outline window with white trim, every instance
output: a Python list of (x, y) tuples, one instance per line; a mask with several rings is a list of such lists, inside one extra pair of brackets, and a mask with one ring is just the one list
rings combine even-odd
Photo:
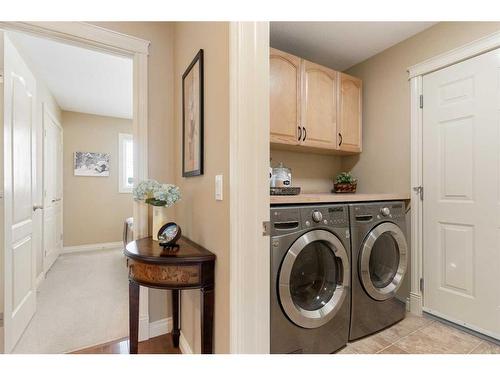
[(133, 188), (133, 139), (132, 134), (119, 133), (119, 193), (131, 193)]

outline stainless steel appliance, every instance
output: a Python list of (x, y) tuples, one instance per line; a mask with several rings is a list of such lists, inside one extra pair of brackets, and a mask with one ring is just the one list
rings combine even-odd
[(283, 206), (271, 208), (271, 282), (270, 321), (271, 353), (332, 353), (345, 346), (348, 340), (350, 305), (350, 253), (348, 205), (322, 205), (320, 206)]
[(396, 298), (396, 292), (401, 285), (407, 269), (408, 248), (405, 236), (405, 203), (400, 201), (382, 202), (351, 204), (349, 206), (351, 229), (352, 263), (352, 288), (350, 332), (349, 339), (355, 340), (383, 329), (403, 319), (405, 315), (405, 303)]

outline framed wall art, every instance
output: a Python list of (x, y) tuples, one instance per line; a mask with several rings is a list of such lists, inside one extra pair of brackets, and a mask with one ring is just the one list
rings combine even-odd
[(203, 62), (203, 51), (201, 48), (182, 76), (182, 156), (182, 177), (188, 177), (203, 175), (204, 149), (204, 85)]
[(105, 177), (109, 176), (109, 171), (110, 155), (106, 153), (88, 152), (82, 152), (78, 151), (74, 153), (74, 176), (81, 176)]

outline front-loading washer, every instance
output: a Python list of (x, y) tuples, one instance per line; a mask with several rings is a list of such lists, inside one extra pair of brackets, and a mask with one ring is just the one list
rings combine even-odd
[(390, 201), (386, 202), (377, 202), (353, 204), (349, 204), (352, 254), (351, 307), (351, 316), (349, 340), (355, 340), (386, 328), (405, 318), (406, 306), (405, 302), (397, 298), (396, 293), (403, 282), (407, 267), (408, 253), (408, 248), (405, 236), (405, 203), (401, 201)]
[(271, 250), (270, 321), (270, 353), (333, 353), (346, 345), (349, 331), (350, 297), (350, 251), (348, 206), (344, 205), (323, 205), (319, 206), (279, 206), (271, 208)]

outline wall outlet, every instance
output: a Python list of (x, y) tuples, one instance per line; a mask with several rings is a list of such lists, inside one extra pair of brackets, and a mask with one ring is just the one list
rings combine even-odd
[(215, 178), (215, 200), (222, 201), (223, 199), (223, 175), (216, 175)]

